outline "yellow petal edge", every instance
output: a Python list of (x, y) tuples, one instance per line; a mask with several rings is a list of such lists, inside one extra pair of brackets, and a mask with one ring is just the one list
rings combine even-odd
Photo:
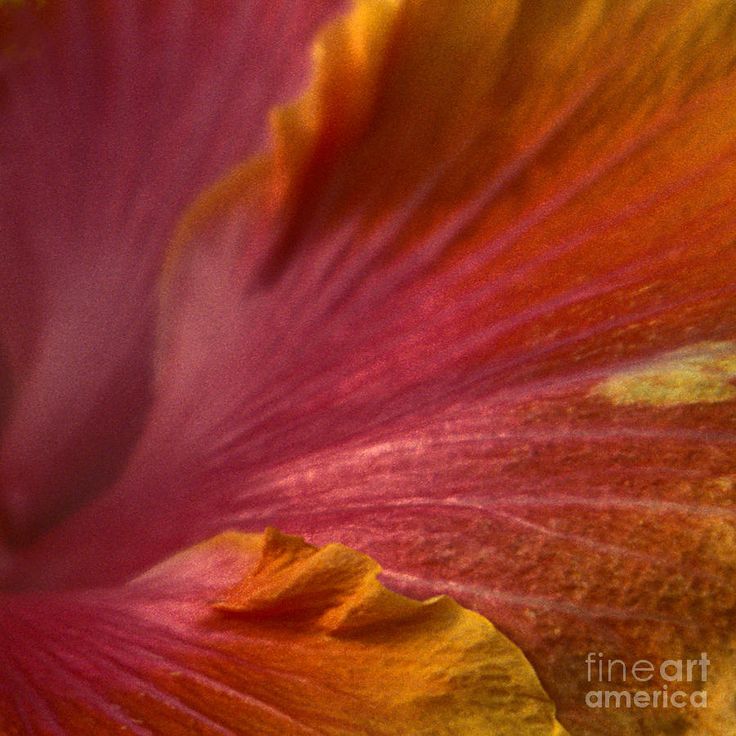
[(378, 92), (378, 81), (386, 61), (385, 56), (403, 4), (401, 0), (356, 0), (350, 12), (326, 25), (317, 36), (312, 47), (313, 70), (308, 88), (297, 100), (272, 109), (269, 120), (272, 143), (269, 152), (249, 158), (197, 198), (182, 219), (168, 254), (165, 270), (167, 275), (189, 238), (213, 218), (220, 216), (241, 204), (265, 211), (274, 211), (285, 206), (280, 219), (288, 217), (288, 201), (297, 196), (311, 158), (323, 144), (335, 154), (360, 135), (368, 121)]
[[(355, 716), (348, 733), (442, 736), (562, 736), (567, 733), (555, 718), (555, 708), (523, 653), (482, 616), (441, 595), (419, 603), (389, 590), (378, 581), (379, 565), (369, 557), (337, 543), (315, 548), (298, 537), (285, 535), (271, 528), (261, 535), (227, 532), (177, 556), (163, 566), (182, 565), (204, 553), (239, 557), (247, 572), (212, 602), (213, 609), (249, 635), (281, 642), (279, 647), (300, 653), (292, 658), (293, 672), (308, 681), (326, 683), (338, 693), (350, 692), (349, 717)], [(319, 704), (328, 712), (341, 709), (337, 695), (334, 702)]]

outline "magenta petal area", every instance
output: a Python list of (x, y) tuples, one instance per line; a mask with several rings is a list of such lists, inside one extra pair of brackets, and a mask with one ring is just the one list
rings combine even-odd
[(0, 116), (0, 155), (3, 163), (0, 185), (0, 313), (0, 532), (10, 546), (22, 546), (117, 477), (144, 420), (151, 396), (152, 335), (162, 254), (185, 207), (200, 190), (264, 144), (268, 109), (297, 93), (309, 71), (308, 47), (317, 27), (343, 8), (339, 0), (304, 3), (241, 1), (144, 2), (100, 3), (87, 0), (11, 5), (0, 10)]

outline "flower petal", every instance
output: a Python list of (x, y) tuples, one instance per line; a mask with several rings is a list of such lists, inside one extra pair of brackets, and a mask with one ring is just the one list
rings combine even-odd
[(736, 623), (734, 525), (735, 484), (732, 365), (736, 336), (733, 184), (736, 174), (735, 14), (731, 2), (693, 0), (664, 5), (648, 2), (472, 2), (360, 2), (351, 16), (322, 35), (314, 86), (299, 103), (276, 112), (273, 152), (250, 161), (206, 195), (185, 219), (168, 265), (157, 367), (156, 400), (145, 434), (118, 485), (17, 562), (17, 584), (58, 585), (122, 580), (173, 550), (230, 526), (256, 530), (272, 522), (316, 540), (341, 539), (385, 562), (391, 584), (426, 594), (449, 591), (502, 625), (532, 658), (575, 733), (658, 734), (677, 727), (698, 733), (697, 712), (591, 712), (584, 707), (586, 652), (661, 658), (709, 651), (727, 671), (726, 639)]
[(184, 209), (199, 191), (263, 144), (267, 111), (272, 105), (295, 94), (309, 65), (305, 50), (316, 27), (342, 7), (342, 0), (319, 0), (294, 7), (292, 2), (231, 1), (150, 2), (101, 3), (81, 0), (46, 3), (28, 1), (0, 6), (0, 108), (3, 118), (0, 141), (3, 170), (0, 182), (1, 254), (0, 310), (13, 318), (0, 323), (0, 352), (11, 373), (13, 394), (0, 455), (0, 518), (16, 544), (24, 542), (115, 478), (140, 430), (150, 398), (152, 339), (156, 305), (155, 290), (164, 250)]
[[(586, 706), (588, 652), (603, 652), (609, 659), (623, 658), (630, 668), (636, 660), (688, 659), (708, 652), (723, 692), (733, 691), (733, 681), (725, 675), (734, 665), (729, 641), (736, 621), (733, 581), (736, 570), (736, 483), (734, 401), (664, 404), (647, 401), (612, 403), (600, 390), (621, 378), (615, 375), (596, 381), (531, 383), (519, 389), (456, 405), (418, 427), (324, 451), (250, 481), (254, 497), (266, 499), (261, 518), (317, 539), (337, 537), (378, 557), (386, 565), (386, 584), (413, 596), (444, 591), (490, 618), (524, 648), (559, 708), (562, 721), (574, 734), (655, 734), (688, 724), (693, 734), (709, 733), (698, 724), (706, 714), (698, 710), (591, 711)], [(733, 706), (723, 697), (719, 711), (726, 717)], [(634, 687), (636, 683), (615, 681), (606, 687)], [(304, 513), (304, 489), (309, 488), (310, 510)], [(254, 516), (244, 498), (242, 518)], [(650, 365), (640, 366), (649, 379)]]
[(554, 717), (554, 709), (521, 652), (479, 615), (464, 610), (446, 597), (419, 603), (385, 590), (376, 580), (377, 564), (340, 544), (318, 549), (269, 529), (264, 535), (224, 534), (175, 556), (119, 589), (14, 599), (3, 610), (3, 686), (24, 678), (19, 690), (0, 690), (0, 721), (4, 733), (258, 734), (263, 735), (431, 735), (564, 736)]

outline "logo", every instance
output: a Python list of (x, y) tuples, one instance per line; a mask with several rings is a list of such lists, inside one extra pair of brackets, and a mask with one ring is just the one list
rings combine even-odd
[[(640, 659), (630, 664), (621, 659), (608, 659), (600, 652), (590, 652), (586, 658), (587, 680), (593, 688), (600, 685), (600, 689), (591, 689), (586, 693), (585, 701), (588, 708), (707, 708), (707, 692), (704, 686), (708, 677), (708, 668), (711, 663), (705, 651), (696, 659), (667, 659), (659, 661)], [(615, 682), (617, 686), (624, 685), (623, 689), (616, 690), (605, 687)], [(682, 689), (682, 683), (694, 683), (698, 690), (692, 686)]]

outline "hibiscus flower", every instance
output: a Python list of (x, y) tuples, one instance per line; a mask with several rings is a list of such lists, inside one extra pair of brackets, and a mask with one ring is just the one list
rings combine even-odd
[[(563, 734), (600, 735), (735, 733), (736, 501), (736, 286), (736, 10), (730, 0), (570, 0), (295, 0), (28, 1), (0, 3), (2, 210), (0, 293), (0, 732), (11, 734)], [(652, 698), (675, 687), (663, 662), (691, 664), (677, 683), (689, 703), (660, 708)], [(645, 705), (596, 707), (590, 690), (635, 691), (649, 698)], [(652, 678), (631, 680), (635, 661), (652, 663)]]

